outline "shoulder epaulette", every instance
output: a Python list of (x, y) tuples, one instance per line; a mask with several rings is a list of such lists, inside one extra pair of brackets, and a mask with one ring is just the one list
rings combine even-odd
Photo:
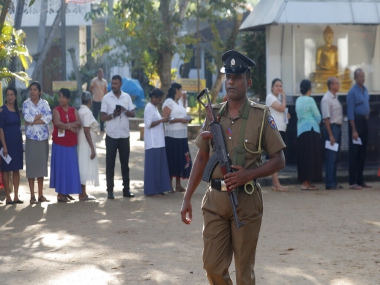
[(223, 103), (219, 103), (212, 105), (213, 110), (214, 109), (220, 109), (227, 103), (225, 102), (221, 102)]
[(258, 108), (263, 110), (267, 110), (269, 109), (268, 106), (254, 102), (254, 101), (249, 100), (250, 104), (250, 106), (254, 108)]

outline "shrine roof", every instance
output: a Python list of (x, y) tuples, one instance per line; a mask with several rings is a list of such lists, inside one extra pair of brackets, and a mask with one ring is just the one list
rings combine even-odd
[(347, 24), (376, 25), (380, 24), (380, 0), (261, 0), (241, 25), (240, 30), (250, 30), (263, 28), (268, 25), (304, 24)]

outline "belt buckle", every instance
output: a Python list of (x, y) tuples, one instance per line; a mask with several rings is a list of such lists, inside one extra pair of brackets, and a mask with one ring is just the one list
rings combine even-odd
[(220, 191), (226, 192), (227, 191), (227, 187), (224, 181), (224, 180), (219, 181), (221, 182), (221, 186)]

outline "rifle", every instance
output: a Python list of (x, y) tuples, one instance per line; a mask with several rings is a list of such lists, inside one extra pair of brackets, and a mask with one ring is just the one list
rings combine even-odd
[[(209, 138), (213, 137), (215, 153), (210, 159), (207, 165), (202, 178), (203, 181), (209, 182), (211, 177), (210, 177), (212, 172), (215, 168), (218, 162), (220, 167), (223, 175), (233, 172), (232, 163), (228, 156), (226, 145), (224, 140), (222, 128), (215, 116), (213, 112), (211, 103), (207, 88), (200, 92), (197, 96), (197, 101), (205, 108), (207, 112), (207, 116), (210, 122), (210, 126), (211, 134), (206, 136)], [(239, 221), (236, 209), (238, 205), (237, 193), (237, 189), (231, 189), (227, 188), (227, 192), (229, 196), (234, 217), (237, 229), (244, 225), (244, 221)], [(207, 102), (206, 104), (201, 101), (204, 94), (206, 94)]]

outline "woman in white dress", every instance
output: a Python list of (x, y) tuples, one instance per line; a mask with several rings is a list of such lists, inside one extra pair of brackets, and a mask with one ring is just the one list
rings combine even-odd
[(149, 93), (150, 101), (146, 106), (144, 112), (144, 123), (145, 127), (144, 134), (145, 158), (144, 163), (144, 195), (148, 197), (160, 195), (164, 195), (164, 192), (169, 192), (171, 189), (168, 166), (165, 148), (164, 123), (168, 122), (169, 118), (170, 117), (162, 118), (157, 108), (157, 106), (161, 101), (164, 94), (160, 89), (156, 88)]
[(83, 128), (80, 129), (78, 133), (78, 148), (77, 146), (78, 153), (79, 167), (80, 177), (82, 192), (79, 196), (79, 200), (85, 201), (88, 200), (94, 200), (95, 198), (88, 196), (86, 192), (86, 185), (99, 186), (99, 182), (98, 159), (96, 153), (96, 148), (95, 144), (97, 136), (98, 127), (99, 125), (97, 121), (94, 117), (90, 108), (92, 103), (92, 96), (90, 92), (86, 91), (82, 93), (82, 104), (79, 108), (78, 113), (80, 117)]
[[(283, 140), (286, 144), (286, 130), (287, 126), (286, 121), (286, 116), (290, 118), (289, 114), (286, 113), (286, 97), (283, 90), (282, 82), (279, 78), (275, 78), (272, 82), (272, 86), (271, 89), (272, 93), (267, 95), (266, 100), (266, 105), (269, 107), (271, 114), (275, 121), (278, 129)], [(272, 190), (280, 192), (288, 192), (287, 187), (281, 185), (278, 177), (278, 173), (274, 173), (272, 176)], [(266, 158), (269, 159), (269, 157)]]
[[(170, 117), (169, 123), (165, 127), (165, 139), (166, 151), (170, 176), (171, 180), (174, 176), (176, 180), (175, 192), (185, 192), (185, 189), (181, 185), (180, 179), (188, 179), (192, 168), (192, 163), (188, 144), (187, 133), (187, 124), (191, 122), (192, 118), (188, 116), (183, 103), (178, 101), (182, 96), (182, 86), (177, 83), (172, 83), (171, 87), (169, 88), (166, 100), (162, 106), (163, 112), (163, 117)], [(172, 189), (172, 193), (174, 193), (174, 189)]]

